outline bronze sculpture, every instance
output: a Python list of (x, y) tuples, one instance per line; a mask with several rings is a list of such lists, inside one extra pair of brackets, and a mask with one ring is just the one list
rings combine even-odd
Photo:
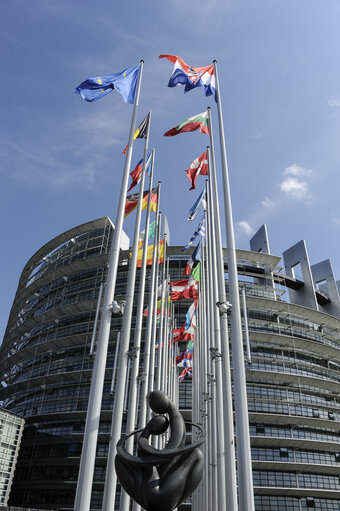
[[(203, 455), (199, 448), (204, 441), (203, 431), (199, 426), (193, 425), (201, 430), (201, 438), (192, 444), (185, 446), (186, 430), (184, 420), (173, 402), (162, 391), (152, 391), (149, 396), (149, 405), (152, 410), (159, 415), (154, 416), (142, 430), (138, 430), (123, 436), (117, 444), (117, 454), (115, 460), (116, 472), (121, 485), (130, 496), (147, 511), (171, 511), (190, 496), (199, 484), (203, 471)], [(170, 439), (162, 450), (151, 447), (148, 441), (150, 436), (164, 434), (170, 425)], [(130, 454), (125, 450), (125, 443), (128, 438), (140, 432), (137, 442), (137, 456)], [(162, 414), (167, 414), (169, 418)]]

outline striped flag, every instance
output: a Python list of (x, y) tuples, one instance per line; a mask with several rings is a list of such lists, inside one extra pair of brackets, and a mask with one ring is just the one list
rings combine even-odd
[(187, 132), (191, 132), (195, 131), (199, 129), (200, 133), (210, 134), (208, 113), (209, 112), (205, 111), (190, 118), (182, 122), (181, 123), (165, 133), (164, 136), (174, 136), (181, 133)]
[(188, 275), (192, 272), (192, 269), (195, 261), (201, 261), (201, 240), (200, 240), (193, 253), (188, 261), (186, 266), (183, 272), (183, 276)]
[(205, 237), (205, 224), (204, 217), (203, 217), (193, 235), (188, 243), (182, 250), (183, 251), (187, 250), (193, 243), (198, 235), (202, 236), (200, 237)]
[(198, 285), (196, 281), (192, 279), (185, 279), (185, 280), (174, 282), (169, 282), (172, 287), (172, 292), (171, 297), (172, 301), (183, 299), (198, 298)]
[[(150, 111), (141, 123), (137, 128), (134, 134), (133, 141), (135, 141), (138, 137), (139, 139), (146, 138), (148, 126), (149, 126), (150, 115)], [(128, 144), (127, 144), (122, 154), (126, 154), (128, 148)]]
[[(139, 193), (129, 195), (126, 199), (125, 210), (124, 218), (130, 214), (137, 207), (138, 197)], [(158, 194), (158, 187), (154, 187), (151, 192), (151, 211), (156, 212), (157, 208)], [(143, 195), (142, 210), (147, 209), (149, 192), (144, 190)]]

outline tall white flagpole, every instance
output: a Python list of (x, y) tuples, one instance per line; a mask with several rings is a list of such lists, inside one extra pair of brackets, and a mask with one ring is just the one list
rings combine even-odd
[(112, 239), (106, 283), (103, 301), (102, 313), (98, 337), (96, 354), (92, 376), (82, 450), (75, 501), (74, 511), (89, 511), (98, 435), (105, 372), (112, 313), (112, 304), (114, 297), (118, 264), (119, 260), (120, 244), (124, 215), (127, 188), (131, 162), (133, 138), (135, 130), (136, 117), (139, 100), (144, 60), (140, 60), (140, 70), (137, 85), (135, 102), (132, 115), (128, 147), (122, 180), (114, 232)]
[[(221, 365), (223, 390), (222, 394), (224, 414), (224, 418), (223, 422), (224, 430), (225, 453), (224, 455), (226, 484), (226, 508), (231, 511), (236, 511), (238, 508), (235, 457), (234, 426), (232, 399), (231, 370), (230, 363), (228, 321), (227, 311), (219, 311), (220, 317), (220, 341), (218, 348), (222, 355)], [(210, 141), (211, 147), (207, 149), (209, 158), (209, 184), (213, 199), (214, 209), (214, 230), (215, 234), (214, 239), (216, 246), (214, 253), (216, 256), (216, 271), (218, 283), (218, 295), (220, 304), (226, 302), (226, 295), (224, 269), (224, 261), (222, 243), (220, 220), (219, 204), (215, 160), (213, 130), (211, 116), (211, 109), (207, 107), (210, 130)]]
[(237, 455), (237, 464), (239, 491), (239, 508), (243, 511), (254, 511), (254, 497), (252, 473), (247, 396), (242, 329), (238, 281), (236, 254), (230, 190), (222, 110), (217, 65), (217, 61), (213, 60), (214, 65), (216, 84), (216, 91), (220, 139), (225, 215), (225, 221), (228, 257), (229, 288), (232, 307), (231, 312), (231, 332), (234, 386), (234, 396), (236, 420)]
[[(125, 299), (126, 303), (123, 314), (123, 320), (121, 332), (117, 380), (114, 398), (112, 417), (110, 438), (105, 480), (102, 511), (113, 511), (115, 502), (117, 478), (115, 468), (115, 463), (116, 445), (120, 438), (121, 434), (124, 406), (124, 395), (128, 384), (129, 374), (128, 355), (130, 342), (132, 314), (133, 310), (135, 291), (136, 270), (140, 227), (145, 180), (146, 162), (149, 135), (150, 121), (150, 117), (149, 119), (144, 148), (143, 166), (140, 181), (136, 212), (133, 242), (129, 267)], [(129, 504), (129, 498), (125, 493), (125, 507)]]
[(156, 274), (156, 253), (159, 254), (156, 250), (156, 246), (158, 235), (159, 212), (160, 200), (160, 190), (161, 184), (159, 181), (158, 186), (158, 196), (156, 218), (156, 224), (154, 238), (153, 259), (152, 263), (150, 283), (149, 288), (148, 313), (145, 337), (143, 359), (144, 363), (143, 370), (143, 380), (141, 380), (140, 393), (140, 409), (138, 425), (139, 428), (144, 428), (146, 424), (147, 409), (148, 380), (150, 369), (150, 356), (151, 344), (152, 324), (154, 304), (154, 285)]

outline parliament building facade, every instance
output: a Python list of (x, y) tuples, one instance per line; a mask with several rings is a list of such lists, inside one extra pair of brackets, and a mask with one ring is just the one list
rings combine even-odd
[[(250, 241), (250, 250), (237, 250), (237, 258), (240, 290), (245, 289), (252, 363), (246, 367), (251, 450), (256, 511), (340, 510), (340, 303), (338, 287), (329, 259), (310, 267), (306, 246), (303, 240), (285, 251), (282, 258), (270, 254), (266, 229), (264, 225)], [(106, 217), (75, 227), (55, 238), (38, 250), (27, 263), (21, 275), (0, 352), (0, 399), (2, 408), (25, 419), (25, 427), (9, 502), (13, 506), (69, 511), (73, 509), (94, 357), (89, 354), (100, 286), (105, 282), (110, 243), (114, 227), (110, 219)], [(101, 509), (110, 432), (113, 400), (111, 385), (117, 335), (121, 326), (121, 317), (115, 317), (112, 322), (107, 361), (91, 506), (92, 511)], [(129, 257), (129, 239), (123, 234), (115, 297), (124, 299)], [(188, 258), (179, 247), (168, 247), (171, 280), (180, 280)], [(179, 387), (179, 407), (188, 418), (191, 408), (191, 380), (187, 377)], [(176, 304), (175, 311), (180, 325), (183, 320), (188, 304)], [(227, 276), (228, 259), (225, 251), (225, 268)]]

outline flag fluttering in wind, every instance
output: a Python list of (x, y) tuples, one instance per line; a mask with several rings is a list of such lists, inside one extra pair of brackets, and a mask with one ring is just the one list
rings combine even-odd
[(205, 111), (190, 118), (182, 122), (181, 123), (165, 133), (164, 136), (174, 136), (184, 132), (191, 132), (195, 131), (199, 129), (200, 133), (210, 134), (208, 113), (209, 112)]
[[(147, 260), (146, 265), (151, 265), (153, 261), (153, 255), (154, 245), (150, 245), (147, 249)], [(164, 259), (164, 240), (161, 240), (159, 245), (159, 249), (158, 253), (159, 263), (163, 263)], [(142, 267), (143, 248), (142, 248), (138, 250), (137, 257), (137, 267)]]
[(193, 351), (193, 343), (190, 339), (177, 362), (177, 366), (180, 367), (192, 367)]
[(192, 272), (192, 269), (195, 261), (201, 261), (201, 240), (200, 240), (193, 253), (188, 261), (186, 266), (183, 272), (183, 276), (188, 275)]
[(199, 261), (198, 263), (192, 271), (192, 273), (191, 275), (194, 280), (198, 282), (202, 281), (201, 280), (201, 262)]
[(190, 239), (188, 243), (182, 250), (183, 251), (187, 250), (193, 243), (198, 235), (202, 236), (200, 237), (205, 237), (205, 224), (204, 215), (203, 217), (198, 225), (198, 226), (194, 233)]
[[(125, 210), (124, 218), (130, 214), (137, 206), (138, 198), (139, 193), (129, 195), (126, 199)], [(151, 211), (156, 212), (157, 208), (158, 194), (158, 187), (152, 188), (151, 197)], [(143, 194), (142, 210), (147, 209), (149, 193), (148, 191), (144, 191)]]
[(195, 183), (197, 179), (198, 175), (208, 175), (208, 160), (207, 151), (206, 151), (198, 157), (193, 161), (188, 169), (186, 169), (186, 174), (192, 185), (190, 189), (191, 190), (195, 189)]
[(196, 281), (192, 279), (186, 279), (181, 281), (173, 282), (169, 282), (172, 287), (171, 299), (174, 301), (182, 299), (198, 298), (198, 285)]
[(216, 91), (214, 67), (213, 65), (202, 67), (191, 67), (183, 61), (180, 57), (173, 55), (161, 54), (158, 58), (167, 58), (169, 61), (174, 63), (173, 71), (168, 84), (168, 87), (174, 87), (178, 85), (185, 85), (184, 92), (188, 92), (194, 88), (199, 87), (204, 87), (206, 96), (213, 95), (216, 101)]
[(187, 376), (191, 378), (192, 378), (192, 367), (185, 367), (180, 375), (179, 374), (178, 381), (180, 383), (182, 383), (185, 377)]
[(206, 208), (205, 191), (205, 187), (193, 205), (189, 210), (189, 214), (188, 221), (192, 221), (194, 218), (198, 210), (202, 205), (205, 210)]
[(113, 90), (115, 90), (121, 94), (125, 102), (132, 104), (134, 103), (137, 86), (138, 77), (140, 65), (137, 65), (115, 74), (101, 76), (91, 77), (82, 82), (75, 90), (76, 94), (80, 94), (83, 99), (89, 102), (95, 101), (108, 94)]
[[(130, 174), (131, 178), (132, 178), (132, 182), (128, 190), (126, 191), (128, 192), (138, 184), (140, 180), (143, 167), (143, 157), (138, 163), (135, 168)], [(147, 156), (146, 161), (146, 169), (146, 173), (148, 169), (151, 161), (151, 154), (150, 152)]]
[[(137, 138), (142, 139), (142, 138), (146, 138), (147, 130), (149, 125), (150, 117), (150, 112), (149, 112), (135, 131), (133, 138), (134, 142)], [(128, 144), (127, 144), (122, 154), (126, 154), (128, 148)]]

